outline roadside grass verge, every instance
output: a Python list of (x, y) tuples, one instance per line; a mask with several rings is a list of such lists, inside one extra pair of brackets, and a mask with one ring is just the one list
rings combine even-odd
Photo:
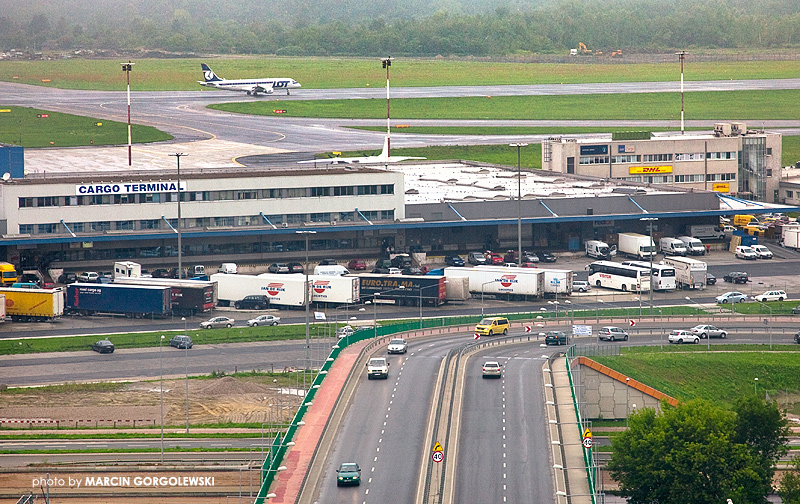
[(782, 404), (789, 402), (797, 403), (800, 384), (797, 379), (800, 374), (800, 347), (796, 345), (774, 345), (771, 352), (768, 345), (724, 345), (715, 345), (709, 353), (704, 345), (669, 347), (623, 347), (619, 356), (596, 356), (591, 358), (605, 365), (682, 401), (698, 398), (729, 405), (741, 395), (757, 393), (763, 397), (765, 393)]
[[(0, 441), (15, 440), (48, 440), (52, 439), (77, 440), (90, 438), (96, 440), (153, 439), (160, 439), (160, 433), (156, 432), (150, 433), (123, 432), (115, 433), (106, 433), (88, 432), (85, 434), (60, 434), (57, 432), (47, 432), (49, 433), (25, 434), (14, 434), (0, 435)], [(186, 433), (165, 433), (163, 438), (178, 439), (185, 438), (189, 439), (202, 438), (216, 439), (219, 438), (249, 438), (260, 437), (260, 432), (252, 431), (254, 432), (244, 432)], [(165, 425), (165, 428), (173, 428), (171, 427)], [(156, 427), (160, 429), (160, 425)]]
[[(381, 69), (376, 58), (345, 58), (238, 56), (234, 58), (137, 59), (130, 76), (131, 91), (200, 90), (197, 80), (203, 80), (199, 64), (206, 61), (221, 78), (234, 79), (283, 76), (296, 79), (306, 89), (385, 87), (385, 73)], [(676, 63), (648, 64), (619, 64), (587, 63), (585, 59), (570, 63), (487, 62), (414, 58), (397, 58), (391, 68), (392, 87), (475, 85), (512, 85), (674, 81), (681, 79)], [(65, 89), (85, 89), (121, 91), (126, 90), (126, 77), (117, 59), (71, 59), (44, 61), (3, 61), (0, 67), (0, 80)], [(794, 78), (800, 73), (800, 61), (723, 61), (694, 64), (688, 59), (685, 71), (685, 80), (773, 79)]]
[[(0, 143), (34, 148), (39, 147), (62, 147), (114, 145), (127, 145), (127, 123), (113, 121), (25, 107), (5, 106), (0, 103), (0, 109), (7, 109), (11, 112), (0, 113)], [(171, 140), (172, 136), (153, 127), (132, 124), (132, 139), (137, 143), (150, 143)], [(45, 114), (49, 117), (37, 117)]]
[[(42, 453), (57, 454), (68, 454), (79, 453), (83, 454), (124, 453), (160, 453), (161, 449), (157, 447), (155, 448), (135, 448), (113, 449), (77, 449), (73, 450), (57, 449), (25, 450), (0, 450), (0, 454), (38, 454)], [(195, 453), (200, 452), (249, 452), (252, 450), (246, 447), (238, 448), (234, 447), (222, 448), (202, 447), (204, 448), (184, 448), (178, 446), (174, 447), (164, 447), (164, 452), (178, 453), (189, 452)]]
[(736, 313), (747, 315), (759, 314), (770, 315), (781, 315), (792, 314), (792, 309), (798, 306), (798, 300), (790, 300), (788, 301), (771, 301), (763, 303), (757, 302), (752, 302), (718, 305), (721, 307), (731, 310)]
[[(680, 93), (637, 93), (629, 94), (469, 97), (423, 98), (392, 99), (392, 115), (398, 121), (405, 119), (432, 119), (551, 120), (677, 120), (676, 110), (680, 110)], [(755, 91), (745, 90), (728, 92), (693, 92), (685, 95), (685, 107), (692, 111), (690, 119), (716, 121), (722, 116), (746, 121), (791, 120), (800, 116), (800, 90), (775, 90)], [(340, 118), (347, 119), (373, 119), (385, 116), (386, 99), (337, 99), (333, 100), (300, 100), (281, 103), (280, 109), (286, 112), (278, 114), (274, 112), (277, 108), (274, 102), (237, 102), (208, 105), (213, 109), (236, 113), (282, 117)]]

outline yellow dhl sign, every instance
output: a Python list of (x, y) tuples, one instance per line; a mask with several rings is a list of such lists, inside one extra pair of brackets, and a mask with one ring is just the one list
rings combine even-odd
[(713, 184), (712, 185), (712, 190), (718, 192), (730, 192), (730, 184), (728, 183), (715, 183)]
[(651, 174), (672, 173), (674, 167), (670, 166), (641, 166), (637, 167), (630, 167), (629, 172), (631, 174)]

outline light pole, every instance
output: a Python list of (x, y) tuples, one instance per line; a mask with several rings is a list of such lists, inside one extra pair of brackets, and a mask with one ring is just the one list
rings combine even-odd
[(482, 318), (484, 315), (484, 286), (489, 284), (495, 282), (495, 280), (490, 280), (492, 281), (483, 282), (481, 286), (481, 312)]
[(754, 296), (753, 300), (768, 309), (770, 314), (769, 318), (765, 318), (764, 323), (767, 327), (769, 338), (770, 350), (772, 350), (772, 346), (771, 327), (769, 322), (772, 317), (772, 309), (770, 306), (763, 302), (758, 301)]
[(316, 231), (306, 230), (299, 230), (295, 233), (305, 235), (305, 263), (304, 272), (305, 276), (304, 289), (305, 321), (305, 340), (306, 344), (305, 349), (306, 370), (310, 368), (309, 356), (310, 348), (309, 323), (310, 300), (309, 297), (309, 276), (308, 272), (309, 266), (309, 235), (316, 234)]
[(518, 168), (517, 172), (518, 184), (517, 207), (518, 211), (518, 262), (518, 266), (521, 266), (521, 255), (522, 251), (521, 242), (521, 148), (529, 145), (526, 143), (513, 143), (508, 146), (517, 148), (518, 156)]
[[(424, 287), (420, 286), (419, 293), (419, 328), (423, 330), (423, 303), (424, 299), (422, 294), (425, 289), (434, 288), (439, 288), (440, 286), (438, 283)], [(445, 285), (449, 281), (444, 280)], [(438, 300), (438, 294), (437, 297)]]
[(160, 376), (160, 443), (161, 461), (163, 464), (164, 458), (164, 418), (163, 395), (163, 369), (162, 346), (165, 336), (161, 335), (159, 342), (159, 354)]
[[(702, 305), (701, 305), (692, 299), (688, 296), (685, 296), (684, 299), (691, 302), (697, 304), (702, 310)], [(710, 351), (710, 336), (707, 336), (707, 351)], [(663, 323), (663, 316), (662, 318), (662, 325)]]
[[(188, 369), (188, 345), (184, 345), (185, 347), (185, 373), (186, 381), (185, 379), (186, 389), (186, 433), (189, 434), (189, 392)], [(186, 318), (182, 316), (182, 320), (184, 323), (184, 332), (186, 332)]]
[[(650, 255), (650, 290), (649, 295), (651, 311), (652, 316), (653, 304), (653, 293), (654, 289), (653, 274), (652, 275), (653, 267), (653, 258), (655, 254), (656, 247), (653, 241), (653, 221), (657, 221), (659, 219), (655, 217), (647, 217), (638, 219), (641, 221), (647, 221), (649, 224), (649, 230), (650, 244), (649, 244), (652, 249)], [(641, 303), (640, 305), (640, 318), (641, 316)]]
[(629, 385), (630, 377), (626, 377), (626, 429), (628, 426), (628, 417), (630, 412), (629, 403)]
[(684, 60), (687, 52), (683, 50), (676, 53), (679, 57), (680, 64), (681, 70), (680, 84), (681, 100), (681, 134), (683, 135), (685, 131), (684, 126)]
[(131, 109), (130, 86), (130, 73), (134, 64), (130, 60), (126, 63), (121, 63), (122, 71), (126, 72), (127, 88), (127, 111), (128, 133), (128, 156), (129, 168), (132, 164), (132, 146), (131, 123)]
[(391, 146), (390, 133), (391, 129), (390, 124), (390, 96), (389, 92), (390, 88), (389, 79), (389, 69), (391, 65), (394, 58), (390, 56), (389, 57), (381, 59), (383, 69), (386, 69), (386, 87), (387, 109), (387, 158), (391, 156)]
[(181, 223), (181, 200), (182, 196), (181, 192), (180, 171), (180, 158), (188, 154), (184, 153), (175, 153), (169, 155), (176, 157), (177, 163), (177, 209), (178, 213), (176, 226), (178, 235), (178, 279), (182, 279), (182, 246)]
[(754, 394), (757, 395), (757, 391), (758, 377), (755, 377), (754, 380)]

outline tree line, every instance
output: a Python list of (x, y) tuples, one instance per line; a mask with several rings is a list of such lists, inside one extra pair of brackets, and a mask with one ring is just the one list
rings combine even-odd
[(347, 10), (336, 16), (342, 9), (330, 0), (330, 10), (318, 5), (316, 10), (327, 14), (314, 16), (298, 2), (295, 16), (257, 15), (250, 5), (246, 16), (240, 11), (208, 10), (208, 3), (180, 2), (181, 7), (159, 13), (136, 8), (105, 17), (60, 14), (54, 9), (10, 16), (6, 13), (0, 15), (0, 50), (59, 51), (86, 49), (125, 51), (145, 49), (184, 53), (247, 54), (269, 54), (293, 56), (373, 56), (377, 54), (426, 57), (449, 56), (500, 57), (542, 53), (565, 54), (581, 42), (597, 50), (609, 51), (619, 49), (629, 52), (658, 52), (692, 48), (769, 49), (800, 46), (800, 3), (781, 0), (767, 0), (763, 2), (676, 0), (603, 0), (591, 3), (574, 0), (559, 0), (543, 4), (517, 4), (513, 7), (499, 6), (487, 12), (467, 12), (463, 9), (440, 9), (427, 15), (413, 14), (424, 10), (399, 9), (403, 2), (392, 8), (388, 3), (380, 15)]

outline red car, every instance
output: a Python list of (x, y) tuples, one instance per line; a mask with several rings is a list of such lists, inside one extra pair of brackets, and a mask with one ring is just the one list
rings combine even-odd
[(366, 270), (366, 262), (362, 259), (353, 259), (349, 261), (348, 265), (348, 269), (351, 270)]
[(498, 253), (486, 253), (485, 255), (488, 262), (493, 265), (503, 265), (505, 261), (502, 255)]

